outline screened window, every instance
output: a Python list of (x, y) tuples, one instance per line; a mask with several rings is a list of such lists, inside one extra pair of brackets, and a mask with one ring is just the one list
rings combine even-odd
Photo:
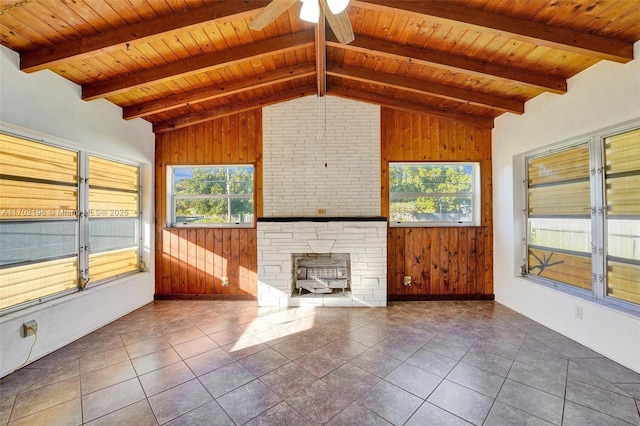
[(139, 171), (137, 167), (94, 156), (89, 156), (89, 185), (88, 189), (89, 207), (89, 278), (94, 281), (112, 277), (137, 270), (139, 263)]
[(139, 262), (139, 203), (138, 168), (93, 156), (85, 157), (82, 151), (68, 149), (0, 133), (0, 311), (37, 302), (84, 288), (88, 281), (95, 282), (137, 270)]
[(25, 140), (0, 133), (0, 310), (16, 305), (72, 290), (77, 288), (79, 263), (78, 244), (79, 231), (78, 208), (79, 152)]
[(640, 305), (640, 141), (640, 129), (604, 138), (604, 170), (605, 182), (604, 199), (606, 223), (606, 295), (618, 299), (634, 303)]
[(254, 218), (254, 167), (250, 165), (220, 165), (218, 166), (175, 166), (170, 168), (170, 196), (171, 213), (170, 222), (172, 226), (253, 226)]
[(480, 222), (480, 172), (478, 163), (389, 163), (389, 210), (391, 226), (478, 226)]
[(528, 215), (528, 271), (542, 277), (585, 289), (591, 289), (591, 213), (589, 144), (585, 143), (557, 152), (527, 159)]
[(526, 158), (527, 230), (525, 274), (537, 276), (557, 284), (567, 285), (593, 295), (596, 299), (615, 303), (620, 302), (626, 306), (640, 304), (640, 198), (637, 193), (640, 186), (640, 128), (593, 136), (578, 144)]

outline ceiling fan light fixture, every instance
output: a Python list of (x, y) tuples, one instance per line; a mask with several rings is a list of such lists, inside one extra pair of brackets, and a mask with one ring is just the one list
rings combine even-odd
[(344, 11), (348, 5), (349, 4), (349, 0), (327, 0), (328, 7), (332, 14), (338, 14)]
[(312, 23), (318, 23), (319, 21), (320, 10), (318, 0), (302, 0), (302, 5), (299, 16), (301, 20)]

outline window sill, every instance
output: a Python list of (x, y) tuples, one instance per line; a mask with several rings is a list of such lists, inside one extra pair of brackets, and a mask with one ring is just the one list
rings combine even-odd
[(183, 225), (179, 224), (175, 224), (167, 225), (165, 229), (246, 229), (255, 228), (255, 223), (224, 224), (217, 223), (215, 224), (185, 224)]
[(54, 295), (44, 298), (40, 302), (36, 301), (26, 303), (21, 306), (17, 304), (14, 309), (8, 307), (5, 312), (0, 313), (0, 324), (7, 321), (33, 315), (53, 308), (57, 306), (67, 304), (79, 299), (92, 296), (91, 295), (105, 291), (112, 287), (123, 285), (132, 280), (138, 279), (143, 275), (152, 273), (149, 271), (141, 271), (137, 272), (133, 272), (111, 280), (104, 280), (96, 283), (82, 291), (76, 290), (72, 290)]
[(389, 227), (410, 227), (414, 228), (421, 227), (435, 227), (439, 228), (450, 227), (481, 227), (480, 223), (460, 222), (431, 222), (427, 223), (423, 222), (393, 222), (389, 221)]
[(551, 281), (530, 276), (515, 276), (529, 284), (535, 285), (555, 291), (573, 297), (580, 299), (616, 313), (626, 315), (635, 319), (640, 318), (640, 307), (630, 306), (628, 302), (620, 301), (608, 297), (604, 299), (599, 299), (594, 296), (592, 292), (561, 283)]

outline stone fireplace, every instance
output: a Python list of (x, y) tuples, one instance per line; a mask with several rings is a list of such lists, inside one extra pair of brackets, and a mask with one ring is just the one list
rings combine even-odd
[[(260, 306), (385, 306), (387, 302), (387, 220), (380, 216), (380, 201), (380, 107), (369, 104), (330, 96), (321, 97), (309, 96), (263, 108), (263, 217), (257, 220), (258, 278), (258, 302)], [(296, 275), (296, 256), (305, 254), (324, 263), (327, 258), (333, 260), (327, 265), (313, 265)], [(348, 278), (337, 276), (348, 272)]]
[(258, 218), (257, 231), (258, 263), (258, 305), (263, 306), (328, 306), (342, 307), (387, 306), (387, 262), (386, 243), (387, 223), (384, 217), (300, 218), (286, 217)]

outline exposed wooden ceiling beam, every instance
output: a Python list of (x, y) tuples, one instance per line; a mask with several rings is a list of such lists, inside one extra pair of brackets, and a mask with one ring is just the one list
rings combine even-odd
[(501, 80), (509, 83), (513, 83), (545, 91), (561, 94), (566, 93), (567, 89), (566, 79), (528, 72), (528, 71), (502, 65), (424, 49), (359, 35), (356, 40), (348, 45), (340, 44), (333, 35), (328, 35), (327, 40), (327, 46), (359, 52), (369, 55), (384, 56), (406, 62), (444, 69), (454, 72), (459, 72), (475, 76)]
[(586, 33), (577, 32), (569, 29), (551, 26), (527, 20), (504, 15), (500, 15), (445, 2), (412, 0), (401, 1), (385, 0), (352, 0), (352, 5), (391, 14), (399, 14), (423, 20), (443, 22), (456, 26), (463, 25), (487, 33), (492, 33), (525, 42), (622, 63), (627, 63), (633, 59), (633, 43), (613, 39)]
[(82, 87), (82, 97), (85, 101), (110, 96), (144, 86), (200, 72), (206, 72), (214, 69), (260, 58), (265, 55), (272, 55), (314, 45), (314, 30), (311, 30), (269, 39), (207, 55), (200, 56), (131, 74)]
[(455, 101), (500, 111), (520, 114), (524, 113), (524, 103), (522, 102), (461, 88), (453, 87), (391, 74), (383, 73), (372, 70), (340, 64), (330, 63), (327, 67), (327, 74), (332, 76), (396, 89)]
[(326, 93), (326, 36), (325, 17), (324, 8), (320, 7), (319, 21), (315, 26), (315, 41), (316, 69), (317, 91), (318, 97), (323, 97)]
[(316, 91), (315, 83), (312, 85), (307, 85), (285, 91), (279, 92), (273, 95), (263, 97), (254, 99), (241, 103), (237, 103), (207, 111), (202, 113), (185, 116), (177, 119), (154, 124), (153, 129), (153, 133), (161, 133), (177, 129), (212, 120), (221, 117), (262, 107), (306, 96), (313, 95)]
[(335, 87), (331, 86), (328, 90), (328, 94), (348, 99), (357, 100), (399, 110), (424, 114), (455, 121), (462, 122), (466, 124), (483, 128), (493, 128), (494, 124), (493, 118), (462, 113), (430, 106), (413, 102), (409, 102), (405, 100), (392, 98), (384, 95), (341, 87)]
[(188, 106), (192, 104), (208, 101), (267, 86), (292, 80), (311, 76), (315, 75), (316, 69), (313, 63), (308, 63), (266, 73), (235, 81), (227, 82), (206, 87), (192, 91), (171, 96), (124, 108), (123, 113), (123, 118), (127, 120), (143, 117), (170, 110)]
[(92, 56), (126, 48), (126, 44), (136, 42), (141, 43), (159, 35), (170, 36), (175, 34), (187, 32), (207, 22), (225, 22), (237, 19), (250, 12), (257, 11), (269, 4), (269, 0), (237, 1), (217, 3), (211, 3), (206, 6), (125, 26), (114, 30), (95, 34), (22, 54), (21, 59), (21, 70), (27, 72), (33, 72), (61, 64), (84, 59)]

